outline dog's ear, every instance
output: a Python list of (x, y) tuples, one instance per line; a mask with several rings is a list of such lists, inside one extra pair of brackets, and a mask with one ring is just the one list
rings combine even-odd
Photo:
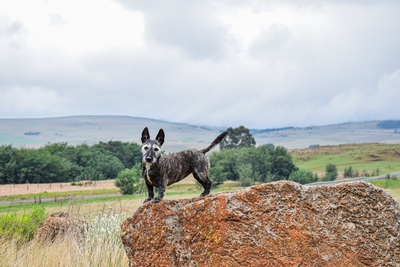
[(156, 137), (156, 139), (159, 143), (161, 147), (164, 142), (165, 136), (163, 129), (160, 129)]
[(149, 132), (147, 127), (146, 126), (142, 132), (141, 140), (143, 144), (145, 142), (149, 139), (150, 139), (150, 137)]

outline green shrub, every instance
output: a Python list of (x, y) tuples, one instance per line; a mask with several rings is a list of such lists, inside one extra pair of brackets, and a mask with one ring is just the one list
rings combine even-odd
[(291, 173), (289, 177), (289, 180), (300, 183), (300, 184), (304, 184), (316, 182), (318, 181), (318, 176), (311, 171), (309, 170), (304, 170), (300, 169)]
[(333, 181), (337, 179), (338, 173), (336, 165), (332, 164), (327, 164), (326, 167), (325, 178), (324, 176), (323, 181)]
[(122, 170), (118, 175), (118, 176), (115, 181), (115, 185), (119, 188), (120, 188), (122, 194), (124, 195), (137, 193), (144, 192), (146, 187), (145, 186), (144, 180), (142, 177), (141, 163), (137, 163), (133, 168), (129, 169)]
[(28, 241), (32, 239), (35, 232), (42, 222), (46, 217), (45, 207), (38, 205), (36, 205), (27, 213), (20, 214), (14, 213), (4, 215), (0, 217), (0, 233), (3, 237), (11, 239), (14, 238), (18, 239), (22, 241)]

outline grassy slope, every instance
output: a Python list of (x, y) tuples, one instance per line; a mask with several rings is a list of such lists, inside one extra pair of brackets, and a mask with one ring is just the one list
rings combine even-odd
[[(0, 145), (6, 145), (11, 144), (17, 147), (25, 146), (30, 147), (39, 147), (49, 143), (67, 142), (72, 145), (86, 143), (90, 145), (98, 143), (100, 141), (107, 142), (111, 140), (116, 140), (126, 142), (135, 142), (140, 143), (140, 136), (144, 127), (148, 127), (153, 138), (161, 127), (165, 130), (167, 139), (164, 146), (165, 151), (177, 151), (188, 148), (203, 148), (214, 140), (214, 139), (222, 129), (218, 127), (205, 127), (197, 125), (190, 125), (142, 118), (123, 116), (71, 116), (69, 117), (35, 119), (0, 119)], [(23, 134), (30, 131), (33, 132), (40, 132), (40, 135), (33, 135), (29, 136)]]
[[(155, 136), (158, 129), (163, 128), (166, 133), (166, 142), (163, 148), (169, 152), (179, 151), (184, 149), (193, 148), (201, 149), (210, 143), (220, 131), (230, 127), (238, 127), (234, 125), (226, 125), (226, 127), (220, 127), (193, 125), (125, 116), (71, 116), (67, 117), (35, 119), (0, 119), (0, 145), (12, 144), (16, 147), (24, 146), (33, 147), (40, 147), (47, 143), (65, 142), (74, 145), (85, 142), (90, 145), (102, 141), (106, 142), (112, 140), (140, 142), (140, 134), (144, 127), (149, 127), (151, 136)], [(346, 123), (332, 125), (290, 129), (256, 134), (254, 136), (258, 145), (270, 143), (283, 146), (289, 149), (298, 148), (305, 148), (312, 144), (327, 145), (334, 145), (350, 143), (368, 143), (373, 142), (400, 143), (400, 134), (394, 134), (394, 130), (381, 129), (377, 127), (377, 121)], [(40, 135), (28, 136), (23, 133), (30, 132), (40, 132)]]
[(369, 171), (370, 173), (378, 168), (380, 174), (386, 174), (397, 171), (400, 171), (400, 144), (365, 143), (367, 144), (351, 144), (332, 146), (323, 146), (311, 149), (301, 149), (291, 150), (290, 152), (296, 165), (301, 168), (310, 170), (324, 172), (327, 164), (331, 163), (336, 165), (339, 171), (343, 171), (347, 167), (352, 166), (353, 169), (357, 170), (361, 173), (364, 171)]

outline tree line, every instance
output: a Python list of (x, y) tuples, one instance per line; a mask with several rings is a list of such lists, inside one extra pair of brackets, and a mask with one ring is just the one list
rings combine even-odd
[(384, 129), (395, 129), (400, 128), (400, 120), (384, 120), (386, 121), (381, 121), (377, 123), (377, 127)]
[(91, 146), (84, 144), (73, 146), (66, 143), (50, 143), (40, 148), (15, 148), (10, 145), (6, 145), (0, 146), (0, 184), (44, 183), (69, 182), (89, 179), (96, 180), (115, 179), (122, 170), (132, 168), (136, 163), (141, 162), (141, 146), (132, 142), (108, 141), (110, 142), (101, 142)]
[(318, 181), (318, 176), (307, 170), (302, 170), (296, 167), (291, 156), (285, 148), (281, 146), (276, 146), (272, 144), (261, 145), (256, 147), (256, 142), (252, 135), (250, 130), (243, 126), (235, 128), (231, 127), (227, 129), (228, 133), (227, 137), (220, 143), (220, 152), (213, 153), (210, 157), (210, 177), (212, 177), (214, 184), (218, 185), (228, 180), (240, 181), (242, 186), (247, 186), (252, 185), (257, 182), (263, 183), (281, 180), (290, 180), (304, 184)]
[(230, 128), (227, 129), (228, 133), (227, 137), (220, 143), (220, 151), (212, 153), (210, 157), (210, 176), (213, 181), (213, 186), (218, 186), (227, 180), (240, 181), (242, 186), (250, 186), (257, 182), (263, 183), (281, 180), (292, 180), (303, 184), (317, 181), (318, 177), (310, 171), (300, 169), (296, 167), (291, 156), (285, 148), (281, 146), (276, 146), (272, 144), (261, 145), (256, 147), (256, 143), (249, 130), (243, 126), (234, 129)]
[[(302, 170), (296, 167), (291, 156), (284, 147), (271, 144), (256, 146), (256, 143), (249, 129), (243, 126), (235, 128), (227, 128), (228, 134), (220, 144), (220, 151), (213, 152), (209, 157), (210, 163), (209, 177), (213, 182), (213, 187), (223, 184), (226, 180), (239, 181), (242, 186), (250, 186), (256, 183), (263, 183), (281, 180), (290, 180), (304, 184), (318, 181), (318, 176), (309, 170)], [(115, 182), (116, 186), (120, 188), (123, 194), (131, 194), (144, 191), (145, 189), (143, 180), (141, 177), (141, 168), (138, 163), (132, 169), (121, 172)]]
[[(0, 146), (0, 184), (43, 183), (71, 182), (85, 180), (94, 180), (117, 179), (116, 183), (123, 191), (127, 185), (131, 188), (126, 192), (136, 191), (143, 186), (138, 184), (142, 181), (141, 174), (141, 146), (133, 142), (109, 141), (96, 144), (91, 146), (84, 144), (73, 146), (66, 143), (50, 143), (40, 148), (15, 148), (10, 145)], [(295, 165), (291, 156), (284, 147), (271, 144), (257, 146), (255, 141), (249, 130), (243, 126), (236, 128), (228, 128), (228, 135), (220, 144), (220, 151), (214, 152), (209, 156), (210, 162), (210, 177), (213, 181), (213, 185), (217, 186), (228, 180), (239, 181), (244, 186), (252, 185), (257, 182), (263, 183), (281, 180), (290, 180), (304, 184), (317, 181), (318, 177), (309, 170), (301, 170)], [(336, 166), (333, 175), (324, 179), (333, 180), (337, 177)]]

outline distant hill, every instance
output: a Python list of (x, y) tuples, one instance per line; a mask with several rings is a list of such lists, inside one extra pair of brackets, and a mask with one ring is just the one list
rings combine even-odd
[[(47, 143), (66, 142), (72, 145), (86, 143), (90, 145), (102, 141), (117, 140), (125, 142), (135, 142), (140, 143), (140, 135), (144, 127), (148, 127), (152, 138), (156, 136), (159, 129), (163, 128), (166, 134), (166, 141), (163, 147), (168, 153), (190, 148), (200, 149), (206, 147), (225, 128), (200, 125), (194, 125), (142, 118), (125, 116), (71, 116), (67, 117), (31, 119), (0, 119), (0, 145), (12, 145), (16, 147), (40, 147)], [(371, 142), (400, 143), (400, 129), (392, 128), (388, 129), (377, 126), (388, 125), (385, 121), (370, 121), (366, 122), (346, 123), (323, 126), (315, 126), (300, 128), (290, 127), (267, 129), (252, 129), (251, 131), (256, 140), (257, 144), (265, 144), (270, 143), (283, 146), (289, 149), (296, 148), (305, 148), (311, 145), (333, 145), (351, 143), (367, 143)], [(390, 125), (396, 125), (393, 121)]]
[(144, 127), (149, 127), (151, 138), (154, 138), (160, 128), (163, 128), (166, 134), (166, 140), (163, 148), (168, 151), (177, 151), (188, 148), (202, 148), (206, 146), (224, 129), (216, 127), (184, 124), (143, 118), (124, 116), (70, 116), (70, 117), (19, 119), (0, 119), (0, 145), (12, 145), (16, 147), (26, 146), (27, 147), (40, 147), (47, 143), (66, 142), (72, 145), (86, 143), (90, 145), (97, 143), (101, 141), (106, 142), (110, 140), (117, 140), (125, 142), (133, 142), (140, 143), (141, 133)]

